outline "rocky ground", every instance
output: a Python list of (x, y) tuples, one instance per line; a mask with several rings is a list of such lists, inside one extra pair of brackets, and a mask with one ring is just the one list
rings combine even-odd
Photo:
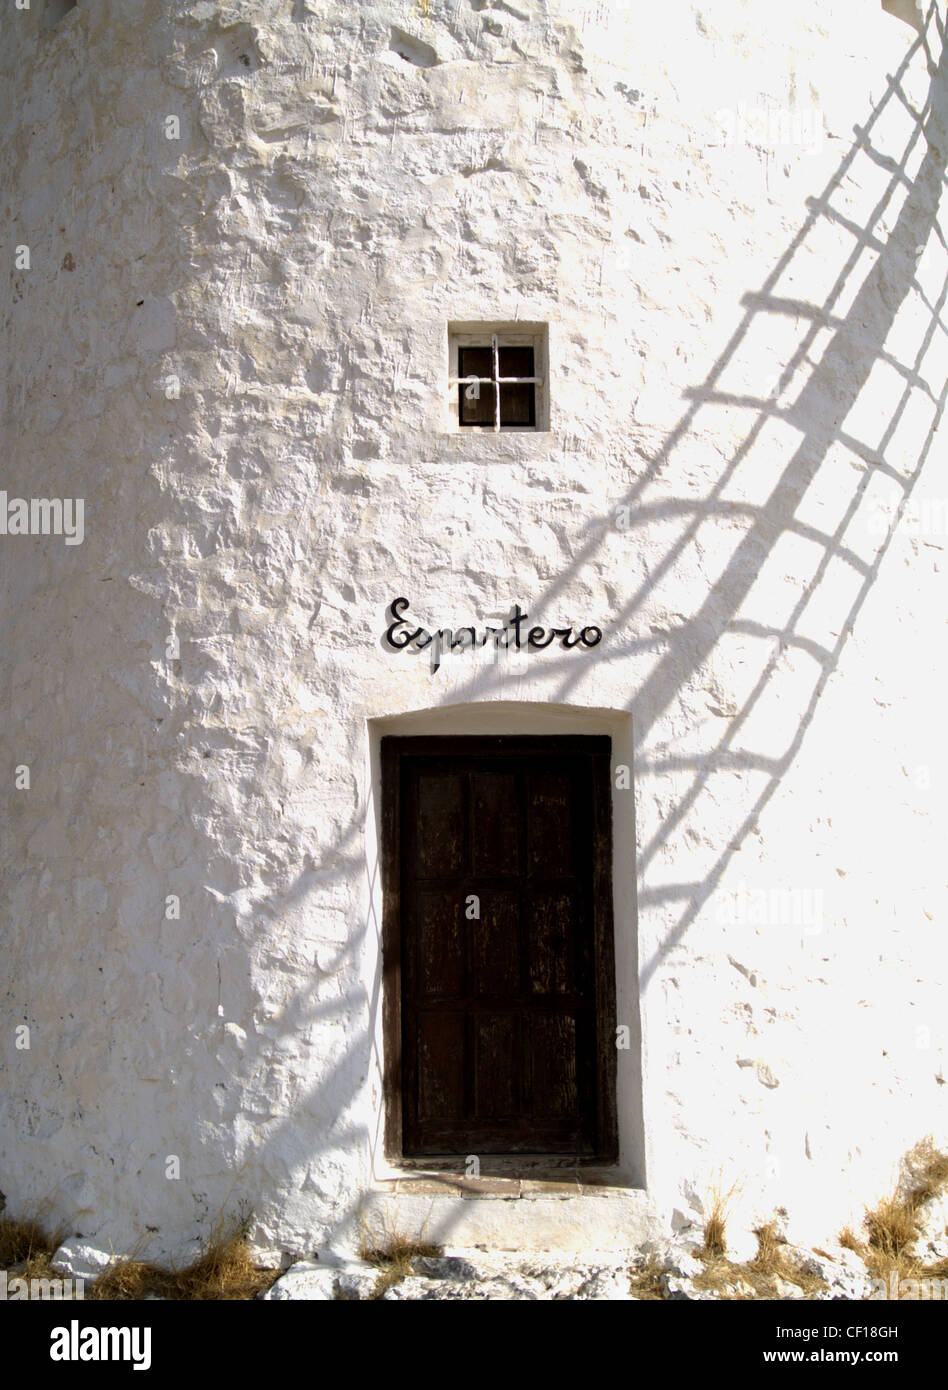
[(585, 1259), (544, 1254), (528, 1256), (480, 1250), (447, 1250), (437, 1253), (404, 1253), (390, 1262), (324, 1258), (294, 1263), (261, 1297), (268, 1300), (587, 1300), (591, 1301), (694, 1300), (861, 1300), (906, 1297), (905, 1287), (890, 1288), (890, 1277), (941, 1277), (941, 1292), (906, 1296), (944, 1297), (948, 1287), (948, 1196), (943, 1192), (913, 1211), (912, 1237), (890, 1262), (880, 1258), (878, 1247), (853, 1239), (858, 1250), (835, 1242), (811, 1249), (791, 1244), (776, 1223), (755, 1234), (723, 1236), (721, 1249), (708, 1250), (706, 1234), (696, 1226), (679, 1232), (672, 1239), (635, 1252)]
[(419, 1300), (580, 1300), (601, 1301), (747, 1299), (866, 1299), (873, 1294), (870, 1276), (858, 1254), (838, 1246), (822, 1253), (785, 1246), (773, 1269), (707, 1256), (696, 1247), (675, 1242), (648, 1253), (583, 1260), (547, 1255), (522, 1256), (466, 1250), (413, 1258), (394, 1272), (363, 1261), (341, 1261), (333, 1266), (319, 1261), (300, 1261), (289, 1268), (262, 1297), (268, 1300), (344, 1300), (381, 1298), (386, 1301)]
[[(847, 1245), (832, 1243), (812, 1249), (792, 1244), (778, 1222), (753, 1234), (719, 1230), (709, 1250), (709, 1227), (691, 1226), (642, 1249), (587, 1257), (465, 1249), (439, 1249), (397, 1243), (362, 1260), (322, 1250), (312, 1258), (297, 1260), (281, 1273), (255, 1268), (249, 1248), (239, 1243), (206, 1255), (180, 1277), (149, 1265), (138, 1282), (115, 1280), (116, 1259), (80, 1237), (67, 1240), (41, 1257), (18, 1261), (0, 1260), (0, 1277), (14, 1298), (12, 1280), (37, 1274), (84, 1280), (82, 1297), (127, 1298), (258, 1298), (269, 1301), (562, 1300), (604, 1301), (687, 1300), (847, 1300), (948, 1297), (948, 1192), (938, 1192), (919, 1205), (884, 1205), (867, 1216), (865, 1240), (846, 1235)], [(889, 1259), (883, 1251), (896, 1239), (899, 1214), (911, 1213), (903, 1242)], [(908, 1293), (898, 1279), (927, 1279), (926, 1292)], [(887, 1241), (879, 1242), (884, 1217)]]

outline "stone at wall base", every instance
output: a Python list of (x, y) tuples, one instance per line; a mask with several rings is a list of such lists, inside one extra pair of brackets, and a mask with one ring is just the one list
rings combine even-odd
[(64, 1277), (79, 1278), (89, 1282), (93, 1281), (105, 1272), (114, 1261), (114, 1256), (79, 1238), (72, 1238), (63, 1242), (54, 1253), (51, 1259), (51, 1266), (55, 1273)]

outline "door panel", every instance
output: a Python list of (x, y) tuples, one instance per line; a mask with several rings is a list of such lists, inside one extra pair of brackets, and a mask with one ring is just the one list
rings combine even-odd
[(583, 929), (582, 906), (575, 891), (555, 888), (531, 893), (528, 898), (526, 908), (530, 987), (532, 994), (552, 995), (569, 993), (583, 985), (576, 982), (577, 933)]
[(465, 784), (459, 776), (447, 773), (439, 776), (423, 776), (419, 777), (416, 864), (418, 876), (450, 877), (461, 872), (464, 849), (464, 804)]
[(577, 1114), (579, 1103), (576, 1069), (576, 1031), (574, 1018), (568, 1014), (535, 1014), (531, 1020), (532, 1109), (537, 1117), (567, 1117)]
[(464, 1114), (463, 1060), (464, 1048), (464, 1014), (425, 1011), (418, 1015), (417, 1030), (418, 1115), (421, 1125), (430, 1120), (461, 1120)]
[(498, 1013), (478, 1012), (473, 1019), (474, 1041), (474, 1113), (477, 1119), (484, 1121), (498, 1120), (515, 1121), (520, 1105), (519, 1068), (513, 1064), (519, 1059), (520, 1051), (519, 1042), (520, 1018), (512, 1013)]
[(398, 1146), (405, 1157), (459, 1154), (553, 1154), (600, 1160), (614, 1152), (614, 970), (612, 953), (609, 740), (601, 738), (458, 738), (383, 739), (383, 780), (386, 985), (387, 1020), (396, 1026), (386, 1045), (398, 1062), (388, 1081), (397, 1090)]
[(515, 876), (519, 873), (520, 861), (518, 814), (517, 780), (514, 774), (506, 772), (476, 770), (471, 773), (473, 813), (472, 837), (473, 868), (475, 873), (496, 876)]
[(487, 997), (516, 998), (519, 992), (520, 976), (520, 895), (515, 891), (499, 888), (488, 890), (480, 895), (480, 919), (468, 923), (473, 970), (472, 993), (479, 998)]
[(437, 995), (456, 999), (464, 994), (465, 953), (463, 904), (454, 893), (444, 889), (419, 889), (416, 902), (417, 946), (415, 955), (417, 975), (417, 993), (423, 996)]

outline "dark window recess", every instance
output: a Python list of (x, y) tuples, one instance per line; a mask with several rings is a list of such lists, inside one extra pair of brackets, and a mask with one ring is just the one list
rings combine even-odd
[[(491, 427), (495, 424), (495, 396), (493, 352), (492, 347), (458, 347), (458, 377), (490, 378), (480, 381), (480, 399), (467, 399), (467, 386), (462, 382), (459, 386), (459, 423), (463, 426), (479, 425)], [(533, 382), (500, 384), (500, 427), (530, 427), (536, 425), (536, 388)], [(529, 378), (535, 376), (534, 349), (528, 346), (501, 346), (497, 352), (500, 378), (509, 377)]]
[(570, 1156), (575, 1161), (611, 1161), (616, 1153), (614, 951), (612, 938), (610, 740), (600, 737), (384, 738), (383, 776), (388, 1144), (402, 1158), (460, 1154), (501, 1155)]

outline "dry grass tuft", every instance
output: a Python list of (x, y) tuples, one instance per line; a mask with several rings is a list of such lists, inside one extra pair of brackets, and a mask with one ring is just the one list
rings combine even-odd
[(700, 1290), (713, 1292), (722, 1298), (739, 1298), (746, 1295), (737, 1294), (732, 1287), (743, 1277), (744, 1267), (731, 1262), (723, 1252), (715, 1253), (704, 1247), (696, 1253), (705, 1268), (694, 1278), (694, 1286)]
[(823, 1281), (803, 1274), (785, 1254), (784, 1244), (778, 1236), (776, 1220), (756, 1229), (758, 1249), (753, 1259), (738, 1263), (728, 1256), (726, 1233), (728, 1204), (735, 1191), (733, 1187), (723, 1195), (717, 1188), (712, 1190), (710, 1208), (703, 1230), (703, 1247), (695, 1253), (704, 1266), (694, 1282), (697, 1288), (712, 1292), (724, 1300), (760, 1300), (778, 1297), (776, 1280), (781, 1279), (796, 1284), (808, 1298), (825, 1287)]
[(173, 1298), (172, 1286), (175, 1277), (173, 1272), (151, 1262), (122, 1258), (116, 1262), (90, 1286), (86, 1294), (88, 1300), (140, 1300), (150, 1296), (161, 1298)]
[(753, 1274), (773, 1286), (773, 1281), (778, 1278), (796, 1285), (800, 1288), (806, 1298), (812, 1298), (827, 1287), (825, 1281), (817, 1276), (805, 1272), (786, 1254), (786, 1244), (778, 1235), (776, 1223), (772, 1221), (755, 1230), (758, 1243), (758, 1252), (749, 1267)]
[[(49, 1259), (61, 1242), (59, 1234), (49, 1235), (38, 1222), (29, 1220), (18, 1220), (0, 1217), (0, 1268), (6, 1269), (25, 1261), (47, 1267)], [(28, 1277), (43, 1277), (39, 1273)]]
[(167, 1268), (146, 1260), (120, 1259), (95, 1282), (87, 1293), (87, 1298), (101, 1300), (140, 1300), (150, 1296), (171, 1301), (225, 1301), (250, 1300), (270, 1287), (280, 1275), (281, 1270), (260, 1268), (253, 1263), (247, 1243), (245, 1223), (233, 1228), (220, 1226), (210, 1234), (201, 1256), (183, 1269)]
[(776, 1223), (772, 1221), (754, 1231), (758, 1244), (757, 1255), (750, 1261), (739, 1263), (729, 1260), (722, 1251), (711, 1251), (706, 1247), (697, 1253), (704, 1266), (703, 1272), (694, 1281), (697, 1288), (715, 1293), (722, 1301), (756, 1301), (780, 1298), (777, 1281), (782, 1280), (796, 1285), (809, 1300), (826, 1288), (825, 1281), (805, 1273), (787, 1256), (785, 1244), (778, 1235)]
[(849, 1228), (840, 1233), (840, 1243), (860, 1255), (871, 1275), (888, 1281), (893, 1272), (900, 1279), (944, 1278), (948, 1260), (927, 1265), (909, 1252), (919, 1232), (919, 1218), (925, 1205), (948, 1190), (948, 1154), (939, 1152), (929, 1137), (916, 1145), (903, 1160), (901, 1177), (894, 1192), (881, 1199), (874, 1208), (866, 1211), (863, 1222), (867, 1238), (861, 1242)]
[(27, 1259), (20, 1269), (18, 1276), (28, 1280), (35, 1279), (56, 1279), (60, 1277), (52, 1267), (51, 1262), (51, 1252), (42, 1251)]
[(199, 1259), (176, 1276), (176, 1292), (173, 1297), (191, 1300), (244, 1300), (253, 1298), (270, 1287), (279, 1274), (279, 1270), (260, 1269), (253, 1264), (244, 1230), (239, 1230), (224, 1238), (212, 1239)]
[(914, 1205), (897, 1196), (893, 1195), (880, 1200), (874, 1209), (866, 1213), (864, 1220), (870, 1250), (877, 1258), (890, 1262), (898, 1260), (918, 1235), (918, 1213)]
[(758, 1251), (751, 1264), (760, 1276), (765, 1277), (779, 1276), (786, 1278), (793, 1267), (785, 1254), (785, 1244), (778, 1235), (776, 1222), (772, 1221), (754, 1231), (758, 1244)]
[(644, 1263), (635, 1267), (630, 1272), (628, 1289), (642, 1301), (665, 1301), (666, 1295), (661, 1270), (654, 1255), (650, 1255)]
[(725, 1235), (727, 1214), (726, 1209), (726, 1199), (722, 1197), (720, 1193), (715, 1192), (712, 1197), (711, 1208), (703, 1228), (703, 1236), (704, 1240), (703, 1253), (709, 1257), (723, 1257), (726, 1249)]
[(388, 1289), (413, 1273), (414, 1260), (423, 1257), (436, 1257), (442, 1255), (442, 1246), (396, 1232), (387, 1232), (384, 1246), (370, 1244), (364, 1229), (358, 1256), (364, 1261), (374, 1265), (381, 1271), (373, 1291), (372, 1299), (380, 1299)]
[(930, 1136), (914, 1147), (906, 1157), (904, 1164), (912, 1201), (916, 1209), (943, 1194), (948, 1187), (948, 1155), (935, 1148)]

